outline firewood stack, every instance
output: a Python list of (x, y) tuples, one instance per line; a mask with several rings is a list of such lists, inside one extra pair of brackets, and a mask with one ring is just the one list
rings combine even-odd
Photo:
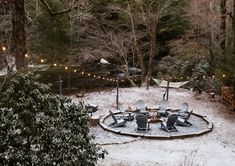
[(231, 87), (222, 86), (221, 89), (221, 97), (223, 102), (228, 105), (231, 109), (235, 109), (235, 96), (234, 92), (233, 92)]

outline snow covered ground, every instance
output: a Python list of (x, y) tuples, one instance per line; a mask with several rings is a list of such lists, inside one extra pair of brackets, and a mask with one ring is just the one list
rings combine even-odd
[[(99, 127), (92, 127), (91, 131), (96, 137), (95, 142), (108, 151), (109, 154), (103, 160), (99, 160), (97, 166), (156, 166), (160, 165), (165, 166), (192, 166), (197, 165), (202, 166), (218, 166), (222, 165), (227, 166), (235, 166), (235, 113), (226, 109), (226, 107), (219, 103), (218, 100), (209, 100), (205, 94), (196, 97), (192, 92), (182, 89), (170, 89), (169, 96), (170, 108), (180, 108), (183, 102), (188, 102), (191, 109), (196, 113), (207, 116), (210, 122), (213, 122), (214, 126), (213, 131), (203, 136), (193, 138), (169, 140), (151, 140), (117, 135), (103, 130)], [(135, 102), (140, 99), (144, 99), (149, 107), (156, 107), (156, 105), (162, 98), (162, 96), (165, 91), (163, 88), (151, 87), (149, 91), (144, 88), (121, 88), (120, 91), (119, 102), (126, 106), (134, 107)], [(98, 104), (99, 110), (93, 116), (103, 116), (109, 114), (109, 109), (115, 111), (116, 91), (112, 90), (113, 91), (95, 92), (86, 94), (84, 98), (77, 98), (72, 95), (72, 99), (76, 102), (81, 101), (92, 104)]]

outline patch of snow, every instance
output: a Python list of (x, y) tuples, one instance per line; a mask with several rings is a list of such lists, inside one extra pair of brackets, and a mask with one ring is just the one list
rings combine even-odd
[[(169, 96), (170, 108), (179, 109), (181, 108), (182, 103), (187, 102), (189, 105), (189, 110), (193, 109), (193, 112), (206, 116), (208, 120), (214, 124), (213, 131), (203, 136), (193, 138), (169, 140), (154, 140), (142, 139), (134, 141), (131, 141), (137, 138), (117, 135), (103, 130), (99, 127), (92, 127), (91, 132), (97, 137), (94, 141), (107, 150), (109, 154), (105, 158), (98, 161), (98, 166), (159, 166), (157, 165), (166, 166), (190, 165), (217, 166), (224, 165), (229, 166), (233, 166), (235, 162), (235, 113), (226, 109), (226, 107), (218, 102), (218, 100), (211, 101), (203, 94), (195, 99), (193, 92), (183, 89), (169, 89)], [(119, 102), (126, 108), (129, 106), (135, 109), (135, 102), (138, 100), (143, 99), (149, 108), (154, 108), (159, 104), (165, 91), (165, 88), (150, 87), (147, 91), (145, 86), (140, 88), (120, 88), (119, 93)], [(96, 116), (103, 116), (109, 114), (109, 110), (116, 111), (116, 89), (110, 91), (87, 93), (84, 98), (76, 98), (76, 96), (71, 96), (72, 100), (76, 102), (83, 101), (86, 103), (92, 103), (98, 105), (98, 111), (92, 114)], [(122, 142), (130, 142), (123, 144), (111, 144), (114, 143), (120, 143)]]

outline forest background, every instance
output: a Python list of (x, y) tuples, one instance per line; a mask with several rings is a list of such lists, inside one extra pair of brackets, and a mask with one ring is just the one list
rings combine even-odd
[[(235, 73), (234, 69), (235, 63), (235, 0), (187, 0), (90, 0), (33, 0), (29, 1), (25, 0), (16, 1), (6, 0), (0, 2), (0, 36), (0, 42), (2, 46), (7, 48), (5, 51), (1, 50), (1, 68), (8, 66), (10, 56), (15, 57), (15, 62), (17, 69), (26, 68), (28, 63), (35, 63), (39, 64), (43, 62), (53, 67), (53, 64), (59, 64), (70, 67), (70, 66), (86, 64), (94, 64), (98, 62), (100, 58), (104, 58), (115, 65), (129, 76), (129, 71), (127, 66), (132, 67), (137, 67), (141, 69), (141, 84), (145, 84), (149, 85), (152, 77), (163, 78), (174, 81), (186, 80), (190, 80), (191, 84), (212, 91), (219, 91), (221, 85), (235, 86)], [(128, 80), (134, 85), (134, 78), (128, 76)], [(25, 53), (30, 56), (30, 60), (25, 57)]]

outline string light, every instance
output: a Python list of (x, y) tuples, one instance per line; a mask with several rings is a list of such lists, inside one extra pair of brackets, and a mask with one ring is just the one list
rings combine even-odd
[(5, 51), (6, 49), (5, 45), (4, 47), (3, 45), (2, 50)]
[[(96, 75), (92, 75), (89, 73), (86, 74), (89, 76), (91, 76), (95, 78), (106, 80), (112, 82), (117, 82), (118, 80), (116, 79), (101, 77)], [(6, 51), (7, 48), (4, 46), (2, 46), (2, 50), (5, 51)], [(27, 54), (25, 54), (25, 58), (29, 58), (29, 55)], [(43, 63), (46, 61), (43, 59), (41, 59), (40, 62)], [(177, 79), (177, 77), (169, 77), (170, 80), (174, 78)], [(67, 66), (63, 67), (66, 69), (64, 70), (68, 70), (68, 67)], [(58, 65), (55, 63), (52, 65), (56, 67)], [(84, 71), (80, 73), (83, 75), (86, 73)], [(226, 76), (226, 74), (223, 74), (222, 77), (225, 78)], [(185, 77), (180, 77), (178, 78), (182, 80), (184, 78)], [(213, 76), (208, 76), (214, 78), (215, 78), (215, 75), (211, 75)], [(206, 77), (205, 75), (202, 76), (204, 80)], [(76, 69), (72, 70), (76, 73), (77, 71)], [(196, 79), (197, 79), (197, 76), (193, 77)], [(190, 77), (187, 77), (187, 79), (190, 79)], [(135, 81), (137, 81), (137, 79), (132, 80)], [(124, 82), (124, 80), (120, 80), (122, 82)], [(151, 79), (149, 78), (148, 80), (150, 81)], [(163, 79), (163, 77), (160, 78)]]
[[(112, 82), (118, 82), (118, 80), (116, 79), (108, 78), (95, 75), (90, 74), (92, 73), (87, 73), (87, 76), (89, 76), (100, 79), (106, 80)], [(174, 77), (169, 77), (170, 80), (174, 78), (176, 79), (180, 79), (183, 80), (184, 78), (185, 77), (179, 77), (180, 78)], [(6, 51), (7, 48), (4, 46), (2, 48), (3, 51)], [(43, 63), (46, 61), (43, 59), (41, 59), (40, 62)], [(28, 54), (25, 54), (25, 58), (29, 58)], [(63, 67), (66, 69), (64, 70), (68, 70), (68, 67), (67, 66)], [(56, 67), (58, 65), (55, 63), (52, 65)], [(80, 73), (83, 75), (86, 73), (83, 71)], [(222, 77), (225, 78), (226, 76), (226, 74), (223, 74)], [(206, 77), (205, 75), (202, 76), (204, 80)], [(77, 71), (76, 69), (72, 70), (76, 73)], [(215, 78), (215, 75), (210, 76), (213, 78)], [(148, 81), (152, 80), (150, 78), (149, 77)], [(193, 77), (196, 79), (197, 79), (197, 76)], [(186, 77), (185, 78), (190, 79), (190, 77)], [(122, 82), (124, 82), (124, 80), (119, 80)], [(137, 81), (137, 79), (132, 80), (135, 81)], [(163, 77), (160, 78), (163, 79)]]

